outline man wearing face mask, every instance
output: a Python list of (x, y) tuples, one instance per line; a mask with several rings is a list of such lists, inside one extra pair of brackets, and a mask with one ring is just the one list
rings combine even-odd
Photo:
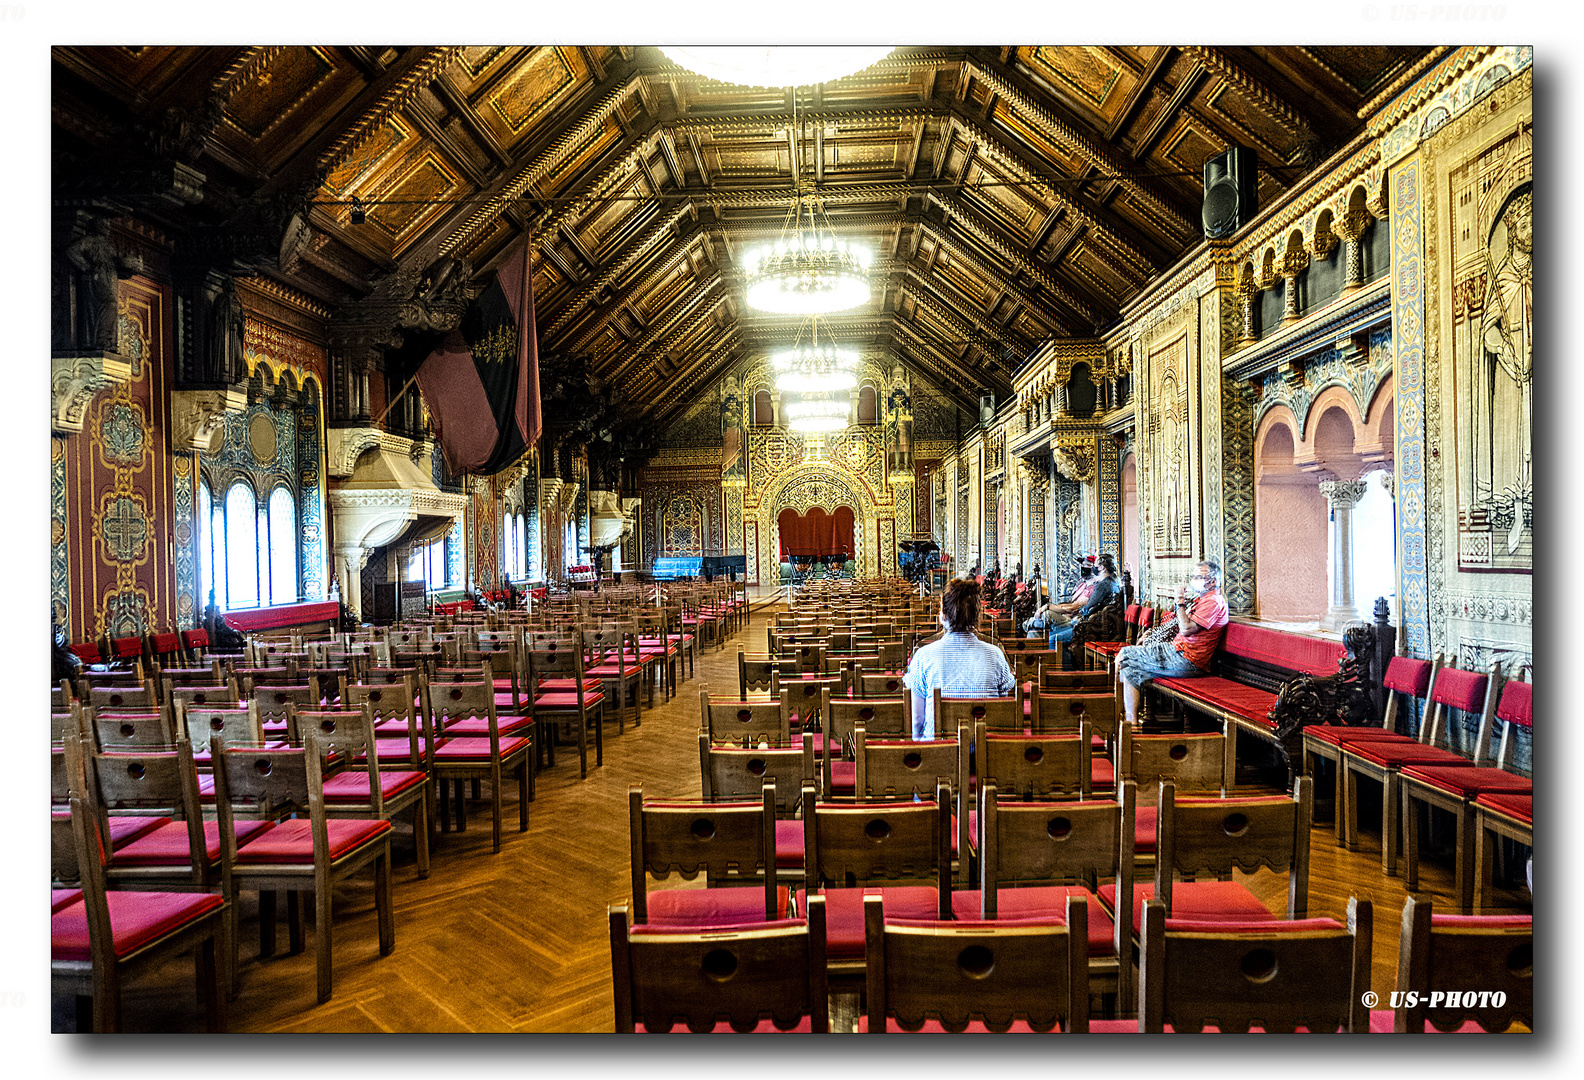
[(1213, 656), (1229, 619), (1228, 605), (1220, 590), (1221, 572), (1219, 564), (1212, 559), (1199, 562), (1186, 590), (1180, 586), (1177, 590), (1175, 636), (1126, 647), (1118, 652), (1116, 663), (1127, 721), (1135, 723), (1142, 687), (1154, 678), (1189, 678), (1209, 675)]

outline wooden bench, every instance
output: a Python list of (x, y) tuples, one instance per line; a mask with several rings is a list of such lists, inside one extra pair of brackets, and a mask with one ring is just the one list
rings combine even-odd
[(1211, 675), (1191, 678), (1157, 678), (1150, 683), (1150, 691), (1171, 701), (1175, 715), (1190, 709), (1218, 720), (1226, 737), (1223, 776), (1225, 788), (1235, 787), (1237, 732), (1243, 732), (1275, 748), (1287, 769), (1286, 785), (1290, 789), (1302, 763), (1302, 729), (1307, 723), (1379, 723), (1375, 697), (1376, 627), (1366, 624), (1349, 629), (1341, 641), (1236, 621), (1229, 623), (1213, 659)]

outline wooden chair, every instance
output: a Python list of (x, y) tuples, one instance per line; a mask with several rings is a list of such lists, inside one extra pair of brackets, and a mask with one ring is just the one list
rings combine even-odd
[[(323, 792), (322, 753), (315, 729), (304, 730), (304, 747), (273, 749), (243, 746), (229, 747), (220, 738), (212, 741), (221, 840), (224, 896), (230, 901), (228, 937), (233, 954), (229, 971), (234, 982), (237, 971), (237, 896), (241, 891), (313, 893), (315, 904), (315, 937), (318, 1002), (328, 1001), (332, 991), (332, 894), (334, 884), (372, 865), (380, 955), (388, 955), (395, 946), (394, 906), (391, 887), (389, 821), (327, 818)], [(273, 822), (268, 829), (241, 847), (236, 843), (235, 821), (239, 815)], [(286, 812), (300, 815), (285, 819)]]
[(813, 785), (806, 785), (803, 795), (805, 840), (805, 883), (798, 895), (798, 909), (803, 911), (808, 896), (824, 895), (827, 905), (827, 953), (833, 974), (856, 975), (863, 971), (865, 933), (863, 903), (865, 887), (878, 886), (890, 918), (946, 919), (950, 917), (951, 863), (950, 850), (952, 797), (949, 786), (942, 782), (932, 801), (918, 802), (836, 804), (818, 801)]
[(1093, 789), (1090, 744), (1087, 727), (1081, 724), (1079, 731), (1071, 735), (1037, 735), (988, 731), (982, 720), (972, 729), (978, 750), (977, 773), (980, 783), (993, 781), (1003, 797), (1036, 801), (1070, 797), (1090, 798)]
[(1070, 897), (1060, 916), (1036, 920), (955, 922), (886, 919), (882, 895), (869, 895), (864, 898), (867, 1008), (859, 1029), (871, 1033), (902, 1031), (1089, 1031), (1089, 982), (1087, 910), (1082, 898)]
[(1383, 722), (1380, 727), (1321, 724), (1306, 725), (1303, 730), (1302, 755), (1302, 772), (1318, 778), (1320, 761), (1331, 762), (1333, 774), (1333, 820), (1338, 846), (1348, 846), (1351, 838), (1350, 850), (1357, 850), (1356, 826), (1348, 826), (1349, 808), (1343, 789), (1343, 771), (1340, 761), (1344, 747), (1356, 742), (1379, 739), (1404, 745), (1415, 740), (1398, 729), (1399, 695), (1420, 700), (1426, 699), (1442, 662), (1439, 654), (1433, 662), (1393, 655), (1381, 680), (1387, 696)]
[[(340, 696), (343, 708), (359, 708), (367, 704), (374, 718), (377, 754), (380, 766), (431, 773), (434, 754), (434, 731), (427, 707), (420, 696), (416, 676), (405, 673), (397, 683), (359, 684), (342, 679)], [(431, 788), (431, 804), (428, 810), (428, 821), (432, 825), (435, 819)], [(532, 776), (530, 772), (530, 794), (532, 790)]]
[(136, 687), (124, 686), (102, 686), (90, 687), (83, 699), (85, 705), (94, 709), (155, 708), (160, 704), (153, 678), (147, 678)]
[[(596, 767), (603, 765), (603, 721), (608, 683), (603, 667), (586, 668), (584, 651), (575, 641), (570, 648), (558, 647), (529, 650), (526, 655), (527, 683), (524, 694), (528, 714), (534, 722), (534, 734), (552, 747), (563, 728), (570, 727), (575, 734), (580, 766), (580, 778), (586, 778), (588, 773), (589, 732), (592, 725)], [(615, 684), (625, 693), (624, 678)]]
[(76, 996), (79, 1029), (90, 1014), (94, 1033), (116, 1032), (122, 1027), (122, 986), (127, 980), (166, 963), (171, 957), (190, 951), (194, 954), (199, 996), (204, 1005), (207, 1030), (214, 1032), (226, 1031), (226, 1004), (216, 957), (228, 906), (222, 896), (208, 892), (108, 891), (101, 861), (102, 846), (91, 830), (91, 815), (82, 796), (73, 794), (66, 810), (52, 813), (51, 989)]
[[(1249, 873), (1262, 866), (1288, 874), (1287, 920), (1305, 919), (1308, 908), (1310, 779), (1298, 777), (1293, 795), (1176, 799), (1173, 780), (1160, 780), (1158, 799), (1158, 833), (1153, 885), (1135, 885), (1131, 926), (1135, 936), (1141, 931), (1144, 901), (1159, 896), (1171, 917), (1217, 922), (1273, 921), (1279, 919), (1244, 885), (1231, 879), (1234, 867)], [(1103, 885), (1098, 894), (1116, 919), (1124, 916), (1117, 908), (1115, 887)], [(1175, 881), (1177, 874), (1191, 880)], [(1207, 875), (1217, 880), (1197, 880)]]
[(1107, 672), (1095, 671), (1074, 671), (1062, 670), (1058, 665), (1040, 664), (1038, 684), (1042, 693), (1111, 691), (1115, 683), (1115, 677)]
[[(1532, 689), (1529, 683), (1508, 682), (1515, 690), (1498, 692), (1501, 682), (1497, 665), (1492, 666), (1473, 761), (1455, 765), (1404, 765), (1400, 773), (1405, 863), (1405, 887), (1411, 892), (1417, 890), (1420, 807), (1427, 817), (1430, 806), (1449, 812), (1456, 822), (1454, 889), (1461, 911), (1473, 913), (1476, 875), (1476, 798), (1487, 794), (1532, 795), (1532, 778), (1511, 770), (1516, 728), (1532, 729)], [(1503, 720), (1504, 732), (1500, 749), (1493, 759), (1490, 753), (1491, 726), (1496, 719)]]
[(1408, 897), (1403, 911), (1394, 1009), (1371, 1012), (1372, 1029), (1399, 1033), (1505, 1031), (1518, 1021), (1533, 1030), (1533, 940), (1532, 915), (1467, 916), (1434, 914), (1432, 901)]
[[(771, 868), (775, 858), (775, 784), (764, 782), (757, 802), (738, 803), (675, 801), (644, 802), (640, 785), (629, 788), (631, 903), (634, 923), (695, 929), (744, 923), (770, 922), (787, 917), (788, 889), (779, 886)], [(703, 870), (711, 881), (728, 881), (736, 884), (702, 889), (663, 889), (650, 893), (647, 887), (648, 874), (663, 878), (675, 871), (690, 879)]]
[(1496, 854), (1501, 837), (1533, 849), (1533, 794), (1493, 792), (1479, 794), (1474, 801), (1475, 821), (1475, 914), (1488, 913), (1492, 905), (1491, 893)]
[(970, 730), (966, 726), (953, 735), (930, 740), (894, 739), (871, 739), (861, 719), (855, 726), (855, 800), (859, 802), (891, 802), (907, 799), (921, 800), (944, 783), (953, 807), (949, 833), (953, 876), (959, 884), (968, 881), (974, 842), (968, 794)]
[[(615, 702), (619, 735), (624, 733), (629, 706), (632, 710), (632, 724), (640, 727), (644, 703), (640, 700), (639, 691), (644, 685), (645, 670), (640, 656), (630, 647), (625, 634), (618, 631), (595, 629), (566, 643), (550, 643), (529, 651), (528, 662), (529, 667), (556, 667), (555, 658), (572, 651), (581, 650), (582, 678), (596, 681), (591, 685), (585, 683), (586, 692), (603, 694), (605, 699)], [(575, 689), (574, 677), (563, 673), (538, 680), (543, 690), (565, 693)], [(653, 706), (652, 689), (649, 695), (649, 706)]]
[[(448, 682), (431, 684), (425, 676), (418, 686), (436, 735), (430, 772), (437, 786), (441, 832), (449, 830), (450, 819), (446, 784), (453, 781), (457, 831), (466, 831), (464, 781), (489, 780), (494, 853), (500, 853), (502, 839), (503, 778), (509, 773), (517, 775), (520, 831), (527, 832), (529, 812), (529, 760), (533, 744), (533, 732), (511, 736), (501, 736), (495, 705), (493, 681), (484, 677), (475, 682)], [(448, 729), (449, 722), (474, 718), (485, 721), (486, 735), (450, 735)]]
[[(1387, 876), (1396, 876), (1401, 827), (1401, 769), (1415, 765), (1465, 765), (1469, 759), (1437, 744), (1450, 706), (1479, 710), (1478, 702), (1488, 697), (1489, 677), (1438, 664), (1427, 692), (1428, 709), (1414, 744), (1383, 740), (1356, 741), (1342, 746), (1339, 760), (1349, 849), (1357, 850), (1358, 782), (1367, 778), (1382, 785), (1382, 866)], [(1482, 728), (1488, 722), (1482, 717)]]
[(276, 737), (284, 734), (288, 725), (288, 713), (292, 708), (303, 709), (320, 709), (322, 700), (317, 683), (305, 683), (289, 685), (274, 685), (260, 684), (253, 686), (249, 698), (255, 705), (267, 736)]
[(237, 707), (241, 699), (235, 678), (229, 677), (223, 686), (200, 685), (188, 687), (167, 683), (164, 697), (174, 710), (196, 706)]
[(97, 750), (151, 748), (169, 748), (176, 740), (176, 729), (170, 708), (164, 706), (151, 709), (127, 709), (115, 711), (89, 709), (82, 711), (82, 717), (93, 737), (92, 744)]
[(429, 825), (430, 775), (423, 769), (381, 769), (372, 706), (366, 701), (355, 710), (290, 709), (291, 743), (301, 744), (306, 729), (314, 729), (322, 752), (338, 754), (346, 766), (322, 783), (327, 819), (389, 820), (410, 810), (419, 878), (429, 877), (430, 830)]
[(861, 664), (854, 668), (852, 682), (858, 697), (890, 697), (898, 695), (906, 695), (908, 691), (904, 683), (902, 674), (895, 672), (874, 672)]
[(700, 931), (632, 924), (625, 904), (608, 908), (616, 1032), (668, 1032), (677, 1022), (698, 1033), (720, 1030), (721, 1023), (738, 1032), (800, 1031), (824, 1033), (829, 1031), (824, 900), (815, 896), (804, 919)]
[(752, 693), (772, 692), (771, 679), (778, 675), (783, 679), (795, 674), (797, 669), (797, 660), (768, 656), (755, 656), (746, 654), (740, 646), (738, 653), (739, 695), (745, 699)]
[(707, 690), (700, 690), (701, 726), (711, 742), (750, 748), (763, 745), (774, 748), (785, 748), (793, 745), (789, 722), (790, 710), (787, 692), (782, 690), (777, 700), (748, 700), (738, 701), (713, 699)]
[(833, 696), (827, 686), (822, 694), (822, 732), (816, 735), (815, 743), (819, 766), (821, 796), (827, 799), (853, 797), (856, 781), (856, 728), (861, 723), (872, 735), (902, 739), (909, 738), (913, 732), (908, 698), (849, 698)]
[(1060, 670), (1062, 666), (1062, 658), (1060, 650), (1039, 649), (1007, 650), (1006, 655), (1015, 677), (1020, 686), (1025, 684), (1040, 685), (1042, 667), (1046, 670)]
[(1133, 891), (1132, 838), (1136, 791), (1131, 781), (1124, 781), (1116, 801), (1023, 801), (1003, 799), (995, 779), (985, 778), (981, 787), (977, 842), (980, 855), (980, 888), (954, 890), (951, 909), (958, 920), (1063, 917), (1069, 898), (1080, 897), (1087, 908), (1089, 977), (1098, 993), (1113, 993), (1123, 1008), (1132, 1000), (1131, 933), (1111, 918), (1094, 890), (1108, 880), (1123, 894)]
[(803, 829), (796, 816), (801, 810), (802, 784), (816, 781), (817, 771), (812, 733), (803, 732), (800, 745), (761, 748), (757, 746), (742, 747), (713, 744), (708, 732), (701, 729), (699, 735), (703, 800), (709, 802), (757, 799), (766, 782), (775, 785), (776, 865), (778, 878), (794, 883), (802, 878), (803, 858)]
[(932, 693), (936, 731), (954, 732), (961, 726), (983, 723), (988, 731), (1021, 733), (1026, 729), (1022, 689), (1020, 685), (1009, 697), (947, 697), (938, 686)]
[(1227, 741), (1224, 733), (1166, 734), (1138, 734), (1132, 725), (1122, 724), (1113, 760), (1113, 773), (1117, 782), (1127, 779), (1135, 782), (1140, 793), (1135, 826), (1136, 872), (1147, 873), (1152, 869), (1157, 848), (1157, 808), (1155, 802), (1161, 780), (1171, 779), (1175, 791), (1185, 794), (1225, 796)]
[(1151, 898), (1144, 908), (1137, 1022), (1119, 1021), (1094, 1026), (1094, 1030), (1134, 1030), (1145, 1033), (1219, 1031), (1292, 1033), (1296, 1031), (1368, 1033), (1370, 1026), (1365, 996), (1369, 988), (1372, 938), (1372, 902), (1355, 896), (1349, 900), (1347, 926), (1327, 917), (1286, 922), (1210, 923), (1171, 918), (1166, 903)]

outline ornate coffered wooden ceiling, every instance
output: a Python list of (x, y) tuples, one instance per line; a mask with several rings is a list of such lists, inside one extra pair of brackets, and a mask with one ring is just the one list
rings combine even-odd
[[(479, 283), (525, 231), (532, 230), (542, 349), (585, 353), (631, 414), (668, 415), (725, 369), (785, 339), (790, 320), (763, 317), (744, 307), (738, 255), (745, 245), (777, 236), (788, 207), (795, 160), (823, 198), (835, 228), (875, 248), (877, 293), (868, 305), (830, 320), (833, 331), (859, 348), (901, 359), (970, 408), (982, 387), (1009, 394), (1011, 370), (1047, 336), (1094, 336), (1145, 283), (1198, 242), (1202, 161), (1236, 142), (1258, 150), (1262, 202), (1276, 198), (1362, 126), (1360, 115), (1440, 52), (1418, 47), (1003, 46), (903, 48), (863, 74), (798, 92), (794, 92), (723, 86), (674, 67), (653, 47), (287, 47), (69, 47), (54, 50), (56, 176), (111, 158), (165, 166), (174, 157), (202, 175), (204, 200), (146, 199), (133, 208), (173, 229), (226, 223), (245, 209), (311, 197), (306, 238), (289, 262), (262, 257), (253, 268), (341, 315), (389, 282), (411, 279), (443, 257), (465, 259)], [(352, 198), (366, 206), (366, 220), (351, 224)]]

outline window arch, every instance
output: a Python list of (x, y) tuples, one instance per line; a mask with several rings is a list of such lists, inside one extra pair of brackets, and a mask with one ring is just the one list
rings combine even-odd
[(878, 423), (878, 410), (876, 389), (872, 386), (866, 385), (861, 388), (858, 396), (857, 421), (859, 425), (873, 425)]
[(270, 495), (267, 514), (263, 522), (268, 531), (269, 584), (269, 602), (273, 604), (289, 603), (298, 600), (297, 547), (297, 525), (295, 499), (291, 491), (283, 486), (275, 488)]
[[(226, 595), (222, 581), (217, 581), (215, 570), (216, 565), (217, 534), (219, 538), (220, 561), (223, 561), (223, 528), (216, 528), (217, 523), (223, 523), (223, 517), (216, 517), (210, 487), (206, 481), (200, 480), (197, 501), (197, 516), (200, 580), (214, 589), (216, 603), (223, 610), (226, 605)], [(206, 605), (207, 597), (200, 599), (200, 608)]]
[(229, 607), (255, 607), (260, 603), (259, 572), (259, 521), (257, 501), (253, 489), (239, 479), (233, 483), (227, 493), (224, 507), (225, 571)]
[(527, 526), (525, 513), (519, 512), (516, 517), (515, 538), (516, 545), (515, 554), (516, 576), (525, 578), (527, 574)]
[(775, 420), (773, 406), (769, 390), (760, 390), (755, 393), (753, 400), (753, 427), (765, 427), (774, 426)]

